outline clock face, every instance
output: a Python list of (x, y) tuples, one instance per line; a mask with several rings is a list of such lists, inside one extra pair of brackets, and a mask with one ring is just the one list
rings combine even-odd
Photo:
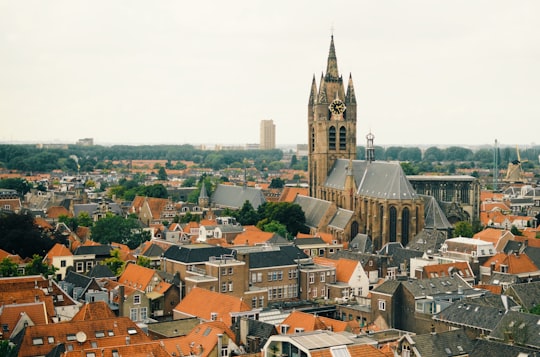
[(334, 114), (342, 114), (345, 110), (346, 108), (344, 104), (341, 100), (337, 99), (336, 99), (332, 101), (332, 102), (329, 106), (329, 110)]

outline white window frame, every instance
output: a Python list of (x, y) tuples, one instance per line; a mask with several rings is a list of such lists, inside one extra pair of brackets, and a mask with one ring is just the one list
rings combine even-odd
[(381, 299), (379, 299), (378, 302), (378, 309), (381, 311), (386, 311), (386, 301)]

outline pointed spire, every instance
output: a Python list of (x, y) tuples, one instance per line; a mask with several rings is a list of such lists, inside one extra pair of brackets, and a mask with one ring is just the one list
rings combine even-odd
[(353, 84), (352, 78), (352, 74), (351, 73), (349, 77), (347, 91), (345, 101), (346, 104), (356, 104), (356, 99)]
[(311, 106), (315, 104), (316, 104), (317, 96), (317, 89), (315, 75), (313, 75), (312, 83), (310, 93), (309, 100), (308, 104)]
[(208, 196), (204, 181), (203, 180), (200, 192), (199, 198), (208, 198)]
[(323, 75), (321, 73), (321, 78), (318, 97), (317, 103), (328, 103), (326, 89), (325, 80)]
[(340, 78), (339, 77), (339, 73), (337, 64), (337, 60), (334, 43), (333, 35), (331, 35), (331, 41), (328, 59), (327, 63), (327, 67), (326, 74), (327, 78), (336, 79)]

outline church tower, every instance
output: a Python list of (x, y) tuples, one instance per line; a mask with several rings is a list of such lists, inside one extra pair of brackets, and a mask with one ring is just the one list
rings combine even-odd
[(346, 91), (341, 74), (339, 74), (333, 36), (332, 34), (327, 64), (326, 74), (322, 73), (318, 89), (315, 77), (313, 75), (308, 105), (308, 150), (309, 176), (309, 196), (326, 200), (325, 193), (322, 189), (329, 173), (337, 159), (356, 160), (356, 134), (357, 106), (351, 74), (349, 77)]

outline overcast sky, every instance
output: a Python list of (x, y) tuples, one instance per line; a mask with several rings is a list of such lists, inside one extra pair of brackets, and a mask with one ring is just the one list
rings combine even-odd
[(0, 142), (15, 143), (22, 142), (75, 143), (77, 139), (89, 137), (97, 144), (235, 144), (258, 143), (260, 119), (274, 119), (277, 145), (307, 143), (307, 105), (312, 77), (319, 79), (325, 67), (333, 28), (339, 70), (345, 79), (352, 73), (358, 104), (358, 145), (364, 145), (366, 132), (373, 131), (376, 145), (473, 145), (492, 144), (496, 138), (500, 144), (525, 146), (540, 141), (540, 1), (459, 0), (281, 1), (75, 1), (34, 1), (0, 0)]

